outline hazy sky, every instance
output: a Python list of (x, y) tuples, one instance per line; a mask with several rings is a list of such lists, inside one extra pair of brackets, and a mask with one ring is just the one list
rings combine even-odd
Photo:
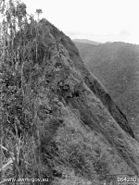
[(90, 39), (96, 41), (102, 42), (109, 41), (122, 41), (135, 43), (139, 43), (139, 0), (34, 0), (36, 1), (30, 0), (22, 0), (26, 3), (29, 12), (34, 13), (37, 8), (41, 8), (43, 12), (42, 16), (48, 19), (52, 23), (72, 38), (79, 38)]

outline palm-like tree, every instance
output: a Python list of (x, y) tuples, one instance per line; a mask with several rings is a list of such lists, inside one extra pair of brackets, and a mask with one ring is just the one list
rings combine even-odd
[(42, 9), (36, 9), (36, 13), (38, 17), (38, 21), (39, 21), (39, 17), (42, 12)]

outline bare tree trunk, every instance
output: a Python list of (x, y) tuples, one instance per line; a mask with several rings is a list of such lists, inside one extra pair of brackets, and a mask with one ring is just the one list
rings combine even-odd
[[(0, 176), (0, 181), (4, 180), (2, 179), (3, 177), (3, 173), (2, 169), (3, 165), (3, 150), (1, 146), (0, 149), (0, 167), (1, 171)], [(0, 134), (0, 143), (2, 147), (3, 141), (3, 128), (2, 123), (1, 121)]]

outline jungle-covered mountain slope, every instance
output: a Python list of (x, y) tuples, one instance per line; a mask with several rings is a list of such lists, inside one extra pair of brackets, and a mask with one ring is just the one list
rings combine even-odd
[[(63, 174), (63, 168), (70, 170), (78, 176), (90, 181), (94, 179), (94, 173), (100, 179), (106, 178), (106, 174), (127, 173), (131, 173), (138, 174), (139, 170), (139, 158), (138, 144), (134, 138), (133, 132), (129, 125), (125, 116), (114, 103), (107, 92), (97, 80), (85, 67), (78, 51), (70, 39), (47, 21), (43, 19), (40, 22), (38, 26), (38, 38), (39, 44), (37, 61), (34, 57), (29, 61), (25, 61), (22, 66), (23, 70), (23, 83), (25, 107), (28, 111), (32, 104), (35, 104), (33, 111), (36, 116), (36, 121), (41, 134), (40, 143), (40, 147), (43, 154), (42, 157), (42, 162), (47, 160), (48, 155), (53, 156), (52, 161), (54, 168), (58, 169), (59, 173)], [(99, 154), (97, 154), (97, 150), (101, 150)], [(118, 160), (120, 162), (116, 168)], [(31, 39), (29, 44), (33, 42)], [(113, 163), (109, 163), (112, 159)]]
[(138, 125), (139, 117), (139, 46), (137, 45), (130, 44), (117, 42), (113, 43), (109, 43), (97, 45), (93, 45), (76, 42), (76, 46), (80, 49), (80, 53), (90, 71), (97, 76), (98, 79), (102, 82), (109, 92), (116, 103), (126, 115), (130, 122), (134, 124), (134, 130), (138, 130), (139, 131)]
[[(2, 115), (3, 130), (2, 145), (2, 157), (4, 160), (1, 170), (1, 177), (47, 178), (48, 182), (43, 184), (60, 185), (95, 185), (99, 185), (106, 180), (110, 181), (116, 177), (112, 175), (122, 174), (139, 175), (139, 145), (129, 124), (126, 117), (113, 101), (108, 93), (98, 80), (86, 68), (81, 58), (77, 49), (71, 39), (46, 20), (43, 19), (38, 22), (32, 20), (24, 26), (21, 30), (17, 32), (16, 36), (11, 43), (9, 39), (6, 44), (13, 50), (6, 50), (8, 54), (16, 54), (1, 58), (2, 62), (1, 67), (1, 90), (2, 94), (1, 101), (2, 107), (1, 111)], [(7, 169), (5, 166), (9, 162), (11, 152), (13, 156), (12, 168)], [(11, 150), (8, 154), (5, 148)], [(12, 56), (16, 57), (8, 60)]]

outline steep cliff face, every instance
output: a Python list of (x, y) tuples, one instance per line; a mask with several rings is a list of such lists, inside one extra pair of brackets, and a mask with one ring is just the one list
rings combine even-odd
[[(45, 169), (50, 169), (50, 173), (45, 172), (51, 180), (53, 184), (59, 185), (78, 184), (100, 184), (100, 181), (107, 179), (112, 175), (121, 174), (139, 175), (139, 145), (134, 137), (134, 134), (125, 116), (115, 104), (105, 89), (91, 73), (86, 69), (77, 49), (70, 39), (61, 32), (46, 20), (42, 19), (38, 24), (38, 53), (37, 58), (33, 49), (34, 45), (32, 44), (32, 48), (29, 60), (24, 61), (22, 68), (23, 103), (24, 111), (27, 115), (32, 115), (33, 121), (37, 125), (40, 136), (40, 149), (41, 161)], [(33, 43), (34, 38), (31, 38), (28, 43)]]

